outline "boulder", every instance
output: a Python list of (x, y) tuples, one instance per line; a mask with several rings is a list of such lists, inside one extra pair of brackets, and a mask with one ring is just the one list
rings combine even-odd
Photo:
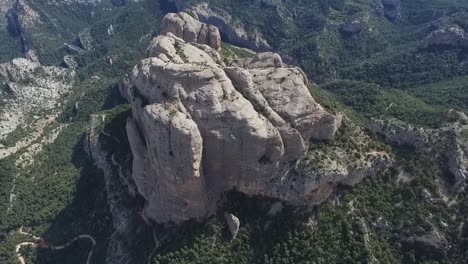
[(81, 48), (85, 50), (91, 50), (93, 46), (93, 40), (90, 29), (88, 28), (87, 28), (83, 30), (78, 34), (77, 43), (80, 47)]
[(254, 58), (249, 62), (248, 68), (254, 69), (255, 68), (271, 68), (271, 67), (275, 68), (279, 68), (283, 67), (283, 64), (282, 59), (278, 54), (271, 52), (263, 52), (265, 53), (260, 53), (256, 54)]
[(72, 55), (65, 55), (63, 59), (62, 65), (69, 69), (74, 70), (78, 67), (78, 64)]
[(225, 212), (224, 215), (229, 230), (231, 235), (231, 240), (234, 240), (237, 235), (239, 231), (240, 225), (240, 221), (235, 215)]

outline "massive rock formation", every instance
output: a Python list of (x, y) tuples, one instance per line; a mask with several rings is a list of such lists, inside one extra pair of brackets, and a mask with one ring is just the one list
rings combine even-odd
[(369, 130), (373, 133), (381, 137), (389, 143), (402, 147), (408, 147), (420, 152), (428, 154), (428, 157), (432, 158), (444, 165), (453, 176), (455, 185), (455, 189), (460, 189), (468, 178), (468, 119), (465, 114), (452, 110), (448, 114), (446, 123), (441, 127), (437, 129), (417, 128), (399, 121), (393, 120), (376, 120), (369, 125)]
[[(341, 165), (346, 159), (335, 162), (331, 173), (325, 169), (314, 174), (298, 162), (307, 151), (309, 140), (329, 140), (333, 138), (340, 126), (343, 117), (330, 114), (314, 100), (308, 91), (306, 75), (298, 68), (284, 65), (278, 55), (273, 53), (261, 53), (239, 66), (225, 66), (219, 54), (209, 46), (195, 43), (189, 43), (171, 33), (165, 28), (166, 35), (155, 37), (148, 49), (149, 57), (136, 66), (121, 87), (122, 94), (128, 99), (132, 107), (133, 118), (128, 120), (127, 131), (133, 155), (133, 178), (139, 192), (147, 201), (143, 214), (147, 218), (159, 222), (178, 222), (191, 218), (202, 218), (214, 212), (221, 193), (234, 189), (249, 195), (262, 195), (279, 198), (296, 203), (315, 203), (323, 201), (338, 182), (353, 184), (371, 173), (375, 161), (358, 166), (358, 171)], [(309, 178), (303, 177), (302, 170), (310, 174)], [(310, 160), (303, 164), (311, 164)]]

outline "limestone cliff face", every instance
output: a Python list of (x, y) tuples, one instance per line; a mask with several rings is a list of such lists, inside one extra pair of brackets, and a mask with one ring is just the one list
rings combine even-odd
[(145, 224), (138, 214), (139, 206), (134, 204), (132, 192), (126, 193), (125, 190), (129, 188), (123, 179), (128, 177), (128, 173), (124, 166), (120, 165), (116, 160), (115, 153), (111, 155), (105, 147), (105, 141), (103, 137), (108, 140), (114, 141), (114, 139), (103, 134), (102, 131), (105, 124), (105, 114), (96, 114), (91, 116), (90, 125), (86, 134), (84, 145), (85, 150), (89, 157), (93, 159), (95, 166), (102, 171), (105, 182), (105, 187), (104, 191), (112, 220), (113, 229), (113, 233), (108, 239), (107, 247), (105, 251), (105, 264), (125, 264), (138, 263), (139, 260), (135, 259), (143, 255), (148, 255), (146, 247), (140, 247), (139, 243), (143, 237), (142, 233), (149, 232), (146, 228)]
[(314, 183), (317, 179), (313, 177), (306, 179), (301, 176), (299, 161), (308, 150), (308, 140), (331, 140), (341, 125), (342, 117), (330, 114), (312, 98), (307, 87), (307, 78), (301, 69), (283, 64), (280, 57), (273, 53), (261, 53), (241, 66), (225, 66), (216, 50), (206, 45), (187, 42), (171, 33), (169, 27), (162, 30), (167, 34), (156, 37), (148, 48), (149, 57), (136, 66), (121, 87), (122, 94), (131, 103), (133, 116), (127, 123), (127, 131), (133, 155), (133, 178), (139, 193), (147, 200), (143, 215), (157, 222), (178, 222), (191, 218), (201, 218), (213, 213), (222, 192), (234, 189), (249, 195), (262, 195), (284, 199), (296, 203), (312, 203), (321, 201), (331, 193), (321, 189), (325, 186), (331, 188), (350, 174), (347, 170), (338, 177), (324, 178), (323, 185)]

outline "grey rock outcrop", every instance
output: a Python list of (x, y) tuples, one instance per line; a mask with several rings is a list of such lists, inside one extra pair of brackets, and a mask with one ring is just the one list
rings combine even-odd
[(468, 177), (468, 136), (468, 120), (465, 114), (451, 109), (447, 117), (447, 122), (442, 127), (437, 129), (417, 128), (399, 121), (393, 120), (374, 120), (369, 126), (369, 130), (373, 133), (381, 137), (387, 142), (394, 145), (412, 148), (417, 151), (428, 154), (428, 156), (444, 164), (453, 176), (455, 183), (455, 189), (461, 188)]
[[(244, 67), (224, 65), (218, 53), (207, 45), (189, 43), (169, 32), (153, 39), (148, 49), (149, 57), (136, 66), (120, 87), (122, 95), (127, 98), (132, 107), (132, 118), (127, 121), (127, 131), (133, 155), (133, 179), (141, 196), (145, 198), (146, 204), (143, 213), (144, 217), (159, 223), (170, 222), (180, 222), (190, 218), (202, 218), (214, 213), (220, 196), (223, 192), (235, 189), (248, 195), (262, 195), (279, 198), (294, 203), (319, 203), (328, 197), (338, 182), (354, 184), (371, 173), (375, 161), (351, 166), (362, 169), (354, 171), (350, 166), (336, 172), (328, 179), (326, 167), (307, 178), (301, 172), (308, 173), (314, 169), (306, 167), (313, 163), (309, 160), (301, 165), (301, 160), (308, 151), (308, 140), (331, 140), (337, 132), (342, 122), (341, 115), (331, 115), (313, 99), (308, 90), (306, 75), (298, 68), (284, 65), (278, 55), (273, 53), (259, 54)], [(339, 164), (350, 163), (344, 159), (336, 162), (333, 169)], [(348, 175), (357, 178), (349, 180)], [(366, 173), (359, 173), (367, 169)]]
[(27, 34), (29, 30), (36, 25), (41, 23), (40, 17), (38, 13), (34, 10), (25, 2), (21, 0), (17, 0), (9, 10), (6, 14), (7, 22), (7, 28), (10, 33), (20, 38), (21, 39), (22, 51), (24, 53), (28, 52), (31, 48), (31, 44)]
[(468, 124), (468, 117), (465, 113), (461, 112), (452, 109), (448, 111), (447, 117), (447, 121), (451, 123), (459, 123), (463, 125), (464, 125)]
[(375, 120), (368, 125), (369, 130), (374, 134), (378, 136), (383, 137), (386, 141), (401, 147), (411, 147), (417, 149), (422, 149), (429, 146), (431, 141), (429, 133), (423, 128), (418, 128), (400, 121), (394, 120)]
[(62, 65), (69, 69), (74, 70), (78, 67), (78, 64), (72, 55), (65, 55), (63, 59)]
[(188, 42), (192, 42), (201, 44), (205, 44), (216, 50), (218, 50), (221, 46), (221, 37), (218, 28), (214, 26), (203, 23), (197, 20), (191, 16), (186, 13), (182, 12), (180, 13), (170, 13), (165, 16), (163, 20), (162, 33), (163, 34), (170, 32), (176, 36), (183, 39)]
[(432, 258), (439, 259), (443, 258), (447, 253), (450, 247), (450, 243), (446, 240), (440, 237), (440, 235), (432, 233), (430, 233), (420, 236), (415, 236), (403, 239), (402, 242), (403, 249), (408, 250), (414, 250), (416, 255), (423, 256), (428, 256)]
[(455, 24), (449, 24), (451, 25), (446, 25), (430, 33), (424, 40), (422, 44), (422, 48), (438, 47), (442, 47), (463, 48), (468, 49), (468, 35), (463, 28)]
[(225, 212), (224, 215), (225, 218), (231, 235), (231, 239), (234, 240), (237, 235), (239, 231), (240, 225), (240, 221), (235, 215)]
[(93, 47), (93, 40), (90, 29), (88, 28), (87, 28), (83, 30), (78, 34), (77, 42), (82, 49), (87, 50), (91, 50)]
[(226, 11), (212, 6), (205, 2), (198, 4), (189, 3), (185, 0), (172, 0), (177, 8), (179, 12), (185, 12), (194, 15), (199, 21), (216, 26), (219, 30), (226, 38), (229, 43), (256, 51), (270, 51), (272, 48), (261, 32), (255, 29), (247, 29), (241, 21), (237, 21)]
[(0, 96), (2, 104), (0, 108), (0, 139), (4, 138), (10, 133), (17, 129), (20, 124), (25, 124), (28, 116), (44, 111), (48, 111), (54, 109), (60, 98), (70, 90), (73, 82), (75, 73), (67, 69), (51, 66), (41, 66), (38, 62), (34, 62), (23, 58), (19, 58), (7, 63), (0, 64), (0, 84), (3, 84), (0, 88)]

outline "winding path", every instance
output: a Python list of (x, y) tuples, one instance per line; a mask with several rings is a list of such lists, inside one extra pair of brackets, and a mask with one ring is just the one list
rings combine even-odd
[(24, 257), (21, 255), (20, 251), (23, 246), (30, 246), (34, 248), (40, 247), (44, 248), (48, 248), (52, 250), (62, 250), (68, 247), (72, 244), (78, 240), (82, 239), (86, 239), (92, 242), (92, 246), (87, 257), (86, 264), (90, 264), (90, 261), (93, 254), (95, 245), (96, 245), (96, 241), (91, 235), (85, 234), (79, 235), (74, 238), (67, 243), (63, 245), (54, 246), (48, 245), (45, 242), (42, 238), (34, 236), (34, 235), (27, 233), (23, 231), (23, 226), (19, 230), (20, 234), (29, 236), (34, 240), (31, 242), (23, 242), (16, 245), (15, 250), (16, 255), (18, 259), (21, 264), (26, 264)]

